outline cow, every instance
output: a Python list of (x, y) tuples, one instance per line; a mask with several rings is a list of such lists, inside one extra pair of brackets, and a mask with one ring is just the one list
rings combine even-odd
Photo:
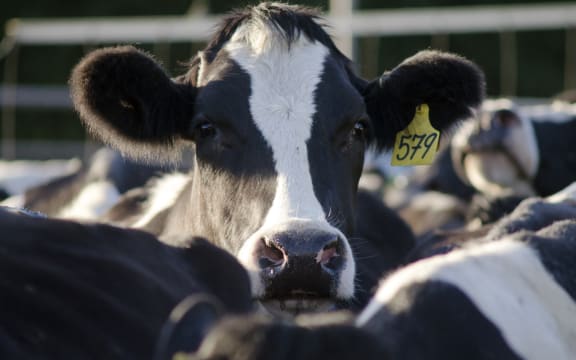
[(221, 314), (217, 300), (201, 296), (195, 295), (187, 298), (175, 308), (164, 328), (156, 346), (155, 360), (171, 360), (175, 358), (193, 360), (287, 360), (291, 359), (308, 360), (322, 359), (345, 360), (361, 359), (366, 360), (384, 360), (388, 358), (386, 349), (382, 347), (378, 337), (354, 325), (354, 315), (348, 312), (342, 311), (319, 314), (300, 315), (291, 320), (280, 321), (260, 314), (246, 314), (234, 316)]
[(152, 359), (156, 342), (171, 311), (180, 302), (192, 294), (208, 296), (219, 301), (223, 313), (242, 314), (253, 311), (249, 279), (244, 269), (232, 255), (200, 238), (189, 239), (187, 248), (178, 248), (165, 244), (149, 233), (137, 230), (39, 217), (35, 214), (10, 211), (0, 207), (0, 294), (0, 359)]
[[(361, 222), (362, 214), (354, 214), (357, 185), (366, 148), (372, 144), (380, 148), (391, 147), (397, 133), (411, 123), (418, 105), (428, 105), (431, 124), (440, 131), (469, 116), (480, 103), (484, 93), (484, 74), (475, 64), (457, 55), (432, 51), (420, 52), (373, 81), (367, 81), (354, 74), (351, 61), (338, 50), (324, 28), (318, 12), (301, 6), (272, 3), (265, 3), (233, 12), (225, 18), (204, 50), (194, 57), (187, 73), (172, 80), (152, 57), (131, 46), (98, 49), (83, 58), (71, 73), (70, 84), (74, 105), (87, 129), (98, 138), (132, 158), (172, 160), (186, 145), (194, 148), (193, 171), (187, 181), (173, 185), (169, 192), (172, 203), (157, 207), (161, 221), (148, 214), (149, 221), (159, 223), (159, 234), (184, 233), (205, 238), (235, 255), (250, 273), (253, 296), (271, 308), (295, 312), (328, 308), (342, 301), (351, 301), (355, 292), (355, 261), (348, 239), (355, 236), (355, 222)], [(378, 234), (385, 240), (386, 229)]]
[[(171, 359), (177, 354), (183, 359), (195, 360), (288, 359), (517, 359), (571, 358), (575, 350), (576, 283), (573, 274), (573, 259), (576, 254), (576, 184), (545, 200), (534, 198), (524, 201), (516, 211), (504, 219), (486, 235), (468, 238), (468, 245), (412, 263), (384, 278), (372, 303), (358, 316), (343, 311), (319, 315), (301, 315), (290, 321), (279, 321), (257, 315), (222, 316), (216, 300), (195, 296), (188, 298), (175, 309), (158, 342), (156, 360)], [(202, 333), (194, 324), (203, 324)]]
[(357, 319), (357, 325), (377, 335), (393, 359), (572, 359), (576, 351), (576, 288), (573, 259), (576, 254), (576, 221), (572, 218), (555, 222), (535, 232), (521, 231), (496, 241), (488, 241), (416, 262), (400, 270), (384, 280), (371, 303)]
[(458, 358), (475, 359), (542, 359), (546, 358), (569, 359), (575, 354), (576, 293), (573, 259), (576, 254), (576, 182), (561, 191), (545, 199), (535, 197), (524, 200), (513, 212), (494, 224), (472, 232), (462, 233), (441, 243), (433, 243), (418, 250), (420, 257), (412, 258), (411, 263), (383, 279), (373, 300), (357, 318), (356, 324), (378, 336), (392, 358), (411, 359), (425, 358), (430, 359)]
[(572, 104), (557, 102), (545, 105), (520, 106), (509, 99), (504, 98), (485, 101), (479, 119), (467, 122), (457, 131), (452, 140), (452, 157), (455, 170), (462, 180), (471, 185), (480, 193), (492, 196), (548, 196), (564, 188), (573, 182), (576, 178), (576, 106)]
[[(10, 198), (3, 202), (3, 206), (20, 207), (44, 213), (50, 217), (81, 220), (96, 220), (109, 210), (119, 199), (122, 194), (133, 188), (145, 185), (151, 179), (164, 173), (174, 171), (174, 168), (153, 164), (143, 164), (124, 158), (119, 152), (104, 147), (95, 152), (88, 161), (84, 163), (74, 171), (51, 179), (28, 188), (21, 194)], [(187, 168), (184, 164), (181, 168)]]
[[(396, 207), (403, 219), (410, 224), (418, 238), (427, 237), (437, 229), (476, 228), (492, 223), (509, 213), (523, 200), (531, 196), (547, 196), (565, 187), (576, 179), (576, 148), (572, 145), (576, 126), (576, 106), (560, 100), (538, 105), (520, 105), (508, 98), (484, 100), (480, 113), (457, 128), (449, 144), (440, 152), (435, 161), (429, 168), (410, 177), (409, 185), (401, 190), (402, 202)], [(428, 197), (438, 198), (433, 209), (428, 204), (432, 201), (426, 201)]]

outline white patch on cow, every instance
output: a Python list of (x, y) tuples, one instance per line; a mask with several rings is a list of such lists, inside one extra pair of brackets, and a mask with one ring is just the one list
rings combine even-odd
[[(531, 184), (532, 179), (536, 176), (540, 163), (538, 144), (531, 116), (527, 115), (523, 108), (516, 105), (510, 99), (502, 98), (500, 99), (486, 100), (482, 106), (482, 111), (490, 115), (499, 110), (508, 110), (516, 114), (518, 121), (508, 125), (508, 133), (502, 140), (501, 144), (506, 150), (504, 151), (497, 149), (469, 153), (464, 160), (463, 165), (466, 177), (469, 183), (481, 192), (502, 196), (512, 194), (528, 196), (533, 196), (535, 192)], [(470, 137), (476, 130), (477, 120), (465, 122), (458, 131), (453, 138), (452, 143), (455, 148), (467, 148)], [(483, 127), (488, 124), (482, 123)]]
[(16, 195), (24, 193), (27, 189), (47, 182), (57, 177), (67, 175), (77, 171), (81, 166), (81, 161), (78, 159), (72, 159), (68, 160), (45, 160), (41, 161), (31, 160), (26, 160), (6, 161), (0, 160), (0, 188), (4, 189), (11, 195)]
[(524, 170), (527, 175), (532, 178), (536, 175), (540, 162), (540, 158), (538, 149), (538, 145), (534, 129), (530, 119), (519, 112), (519, 118), (521, 122), (520, 126), (514, 127), (510, 135), (505, 138), (504, 144), (508, 150), (512, 153)]
[(24, 207), (25, 201), (25, 197), (22, 193), (18, 195), (14, 195), (9, 197), (5, 199), (1, 202), (0, 203), (1, 206), (5, 206), (15, 208), (20, 208)]
[(576, 203), (576, 181), (571, 184), (565, 188), (554, 194), (547, 197), (546, 201), (550, 203), (558, 203), (567, 201), (569, 202)]
[(526, 106), (521, 107), (523, 113), (534, 121), (537, 122), (544, 122), (563, 123), (569, 121), (573, 121), (576, 114), (576, 104), (559, 101), (557, 101), (550, 104)]
[(389, 303), (400, 289), (411, 284), (437, 280), (452, 284), (465, 293), (475, 305), (501, 332), (508, 345), (524, 359), (573, 359), (576, 349), (576, 304), (562, 287), (558, 285), (539, 260), (538, 254), (526, 244), (509, 240), (502, 240), (419, 261), (397, 272), (385, 280), (378, 289), (375, 298), (358, 318), (357, 324), (361, 326), (373, 317), (383, 305)]
[(530, 179), (526, 179), (507, 155), (497, 150), (493, 151), (485, 151), (481, 153), (475, 153), (467, 155), (463, 162), (468, 182), (481, 193), (496, 196), (518, 195), (521, 196), (536, 196), (536, 193), (531, 184)]
[(165, 175), (157, 179), (153, 186), (150, 190), (150, 194), (146, 206), (146, 211), (132, 227), (139, 228), (144, 227), (158, 214), (173, 205), (177, 199), (184, 187), (191, 179), (189, 175), (182, 173), (175, 173)]
[[(253, 264), (252, 251), (258, 239), (257, 233), (275, 229), (291, 222), (305, 220), (310, 228), (323, 228), (346, 239), (338, 230), (327, 223), (324, 211), (314, 192), (309, 166), (306, 142), (310, 139), (315, 110), (314, 95), (323, 71), (325, 58), (329, 55), (329, 50), (323, 45), (317, 42), (310, 42), (305, 36), (301, 36), (288, 47), (278, 31), (254, 21), (240, 27), (225, 48), (232, 58), (250, 75), (251, 83), (250, 110), (254, 121), (272, 150), (277, 174), (277, 186), (274, 199), (262, 226), (251, 238), (246, 241), (239, 253), (239, 259), (251, 272), (258, 271), (256, 264)], [(338, 291), (338, 296), (348, 298), (353, 295), (354, 264), (349, 244), (345, 241), (346, 267), (343, 271)], [(257, 274), (252, 274), (254, 295), (262, 293), (261, 282)]]
[(487, 111), (491, 113), (500, 110), (506, 109), (515, 113), (521, 123), (511, 126), (509, 135), (505, 137), (504, 144), (510, 153), (511, 152), (521, 166), (526, 174), (531, 177), (535, 176), (538, 169), (540, 160), (538, 150), (538, 146), (537, 141), (532, 123), (532, 118), (527, 111), (523, 107), (519, 107), (510, 100), (505, 98), (484, 102), (482, 107), (483, 111)]
[(108, 181), (98, 181), (89, 184), (78, 194), (72, 202), (59, 212), (56, 217), (61, 218), (80, 220), (94, 220), (100, 217), (118, 201), (120, 194), (114, 185)]

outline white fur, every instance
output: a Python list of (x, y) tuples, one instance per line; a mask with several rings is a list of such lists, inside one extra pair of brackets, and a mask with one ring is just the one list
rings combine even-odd
[(373, 301), (359, 317), (357, 323), (362, 325), (375, 315), (383, 304), (387, 304), (401, 288), (413, 283), (438, 280), (452, 284), (464, 292), (477, 307), (494, 325), (498, 327), (509, 346), (525, 360), (573, 359), (576, 352), (576, 305), (567, 292), (555, 282), (554, 278), (545, 269), (534, 250), (525, 244), (509, 240), (503, 240), (420, 261), (394, 274), (382, 283)]
[(550, 203), (558, 203), (566, 201), (572, 202), (576, 202), (576, 181), (575, 181), (565, 188), (561, 190), (556, 193), (549, 196), (545, 199)]
[[(263, 290), (257, 272), (257, 266), (253, 262), (252, 252), (259, 237), (258, 233), (274, 230), (292, 222), (304, 220), (308, 226), (315, 228), (323, 228), (346, 239), (337, 229), (328, 224), (322, 207), (315, 195), (310, 172), (306, 142), (310, 137), (315, 109), (314, 94), (323, 71), (325, 59), (328, 55), (328, 49), (320, 43), (312, 43), (302, 36), (293, 43), (289, 49), (274, 31), (255, 22), (241, 26), (225, 48), (233, 59), (250, 75), (252, 91), (249, 101), (250, 109), (254, 121), (272, 150), (277, 174), (277, 186), (273, 203), (261, 228), (247, 240), (239, 253), (239, 259), (252, 273), (254, 295), (259, 295)], [(354, 265), (350, 248), (346, 241), (346, 267), (343, 271), (337, 295), (346, 298), (352, 296), (353, 292)]]
[(99, 181), (88, 184), (76, 197), (70, 204), (60, 211), (56, 217), (63, 218), (81, 220), (95, 220), (101, 216), (117, 202), (120, 196), (119, 192), (111, 182), (105, 181)]
[[(530, 183), (537, 173), (540, 163), (540, 157), (537, 140), (531, 118), (522, 108), (517, 106), (510, 99), (502, 98), (500, 99), (487, 100), (483, 103), (482, 111), (490, 115), (496, 111), (506, 109), (515, 113), (519, 119), (519, 123), (511, 125), (508, 133), (502, 141), (503, 145), (521, 168), (522, 174), (518, 171), (507, 155), (498, 150), (469, 154), (465, 160), (464, 167), (468, 181), (478, 190), (485, 193), (503, 195), (516, 194), (530, 196), (535, 195)], [(463, 124), (453, 138), (452, 143), (455, 148), (466, 148), (471, 134), (476, 131), (476, 121), (468, 121)]]
[(14, 195), (9, 197), (5, 199), (1, 202), (0, 203), (1, 206), (4, 206), (16, 208), (20, 208), (24, 207), (25, 201), (25, 196), (24, 194), (20, 194), (18, 195)]
[(150, 195), (146, 205), (147, 210), (137, 222), (132, 226), (136, 228), (141, 228), (145, 226), (159, 213), (172, 206), (175, 202), (186, 184), (191, 180), (189, 175), (181, 173), (175, 173), (162, 176), (156, 182), (150, 191)]
[[(522, 167), (525, 173), (530, 177), (534, 177), (538, 169), (540, 159), (539, 157), (537, 141), (532, 123), (531, 111), (526, 107), (519, 107), (514, 102), (509, 99), (504, 98), (500, 99), (488, 100), (484, 102), (482, 107), (484, 111), (493, 112), (505, 109), (512, 111), (518, 116), (521, 123), (510, 128), (511, 132), (504, 140), (504, 144), (507, 148), (514, 156)], [(549, 106), (548, 110), (550, 114)]]

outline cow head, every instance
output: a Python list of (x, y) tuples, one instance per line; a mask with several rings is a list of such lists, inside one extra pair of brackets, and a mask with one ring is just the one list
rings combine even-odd
[(508, 99), (497, 99), (484, 101), (479, 117), (464, 123), (455, 134), (452, 140), (451, 153), (455, 171), (463, 181), (471, 185), (480, 192), (489, 196), (532, 196), (536, 195), (533, 182), (539, 167), (539, 160), (538, 146), (534, 128), (531, 120), (521, 112), (519, 107)]
[(439, 131), (469, 115), (483, 97), (483, 75), (474, 64), (457, 56), (433, 51), (424, 51), (405, 61), (395, 69), (370, 82), (358, 78), (351, 69), (350, 62), (335, 46), (323, 28), (315, 11), (296, 6), (266, 3), (236, 12), (226, 18), (207, 47), (194, 58), (189, 72), (172, 80), (150, 56), (130, 46), (96, 50), (81, 61), (72, 74), (71, 85), (74, 103), (88, 129), (99, 138), (133, 157), (165, 159), (180, 151), (182, 145), (191, 144), (195, 147), (195, 165), (190, 188), (183, 192), (184, 201), (179, 201), (177, 220), (171, 219), (171, 229), (209, 238), (237, 255), (252, 276), (253, 295), (266, 303), (296, 311), (352, 298), (354, 291), (355, 261), (347, 239), (354, 231), (354, 203), (365, 150), (371, 143), (382, 149), (392, 144), (396, 133), (412, 120), (417, 104), (428, 103), (432, 123)]

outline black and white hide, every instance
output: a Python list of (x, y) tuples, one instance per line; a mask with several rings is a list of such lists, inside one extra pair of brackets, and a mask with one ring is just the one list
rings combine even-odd
[(223, 313), (243, 314), (253, 309), (248, 275), (233, 256), (201, 239), (189, 239), (187, 248), (177, 248), (165, 244), (149, 233), (103, 225), (87, 225), (69, 221), (34, 217), (0, 208), (0, 359), (152, 359), (158, 337), (173, 308), (189, 295), (194, 294), (213, 297), (219, 301)]
[(140, 163), (124, 157), (116, 151), (108, 148), (102, 148), (94, 153), (92, 157), (75, 171), (54, 178), (26, 189), (22, 194), (11, 198), (2, 203), (4, 206), (20, 207), (35, 211), (41, 212), (51, 217), (58, 218), (80, 220), (95, 220), (100, 218), (120, 199), (121, 195), (131, 189), (145, 185), (151, 178), (173, 171), (174, 167)]
[[(70, 81), (75, 107), (86, 126), (95, 136), (134, 158), (171, 160), (187, 146), (194, 146), (193, 173), (169, 190), (171, 202), (150, 206), (143, 216), (161, 234), (183, 233), (206, 238), (237, 256), (250, 274), (253, 296), (272, 310), (281, 308), (287, 312), (327, 309), (338, 303), (351, 301), (355, 294), (356, 264), (349, 238), (358, 237), (355, 226), (363, 217), (355, 213), (358, 181), (367, 147), (373, 144), (380, 148), (390, 147), (397, 133), (411, 121), (419, 104), (429, 104), (431, 124), (440, 131), (469, 116), (482, 100), (484, 91), (483, 73), (472, 63), (456, 55), (432, 51), (419, 52), (379, 78), (367, 82), (354, 74), (350, 61), (337, 49), (327, 33), (317, 12), (303, 7), (276, 3), (264, 3), (234, 12), (225, 18), (205, 49), (193, 58), (187, 73), (172, 80), (152, 57), (130, 46), (99, 49), (86, 56), (75, 68)], [(378, 241), (388, 241), (387, 228), (382, 225)]]
[(479, 119), (465, 123), (454, 136), (452, 142), (452, 156), (455, 169), (462, 179), (483, 194), (491, 197), (516, 195), (521, 196), (548, 196), (564, 188), (576, 180), (576, 105), (556, 102), (549, 105), (519, 106), (507, 99), (486, 100)]
[(422, 259), (406, 266), (383, 280), (373, 300), (359, 316), (357, 325), (375, 334), (394, 359), (571, 359), (576, 352), (576, 269), (573, 264), (576, 253), (576, 206), (574, 193), (575, 187), (571, 186), (568, 191), (546, 200), (533, 198), (523, 201), (516, 210), (489, 229), (486, 234), (469, 233), (468, 237), (462, 236), (455, 242), (429, 247), (427, 253), (421, 253)]

